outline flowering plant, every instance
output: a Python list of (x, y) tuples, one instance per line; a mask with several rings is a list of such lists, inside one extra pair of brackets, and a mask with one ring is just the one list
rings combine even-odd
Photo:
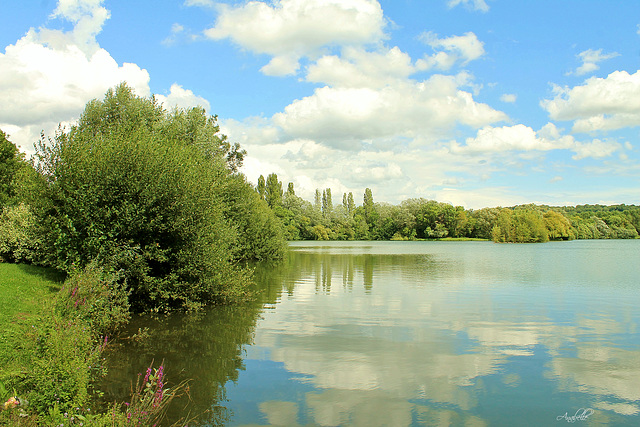
[[(132, 390), (132, 394), (130, 402), (124, 402), (124, 412), (127, 424), (136, 425), (146, 425), (157, 426), (165, 416), (167, 408), (180, 389), (184, 388), (184, 383), (172, 388), (167, 388), (165, 382), (164, 363), (157, 368), (153, 368), (153, 362), (146, 371), (144, 378), (140, 381), (142, 374), (138, 375), (135, 389)], [(116, 406), (113, 409), (113, 416), (116, 417)]]

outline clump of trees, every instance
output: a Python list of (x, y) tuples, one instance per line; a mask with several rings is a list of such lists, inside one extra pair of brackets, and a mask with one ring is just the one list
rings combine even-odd
[(331, 188), (316, 190), (313, 204), (295, 195), (294, 184), (289, 182), (286, 193), (276, 174), (269, 174), (266, 179), (261, 176), (256, 187), (257, 194), (266, 201), (283, 223), (285, 236), (290, 240), (400, 240), (462, 238), (473, 238), (505, 242), (530, 243), (557, 240), (617, 238), (637, 238), (640, 227), (640, 207), (620, 205), (605, 207), (597, 205), (586, 205), (574, 207), (554, 207), (530, 204), (506, 208), (501, 207), (467, 210), (462, 207), (421, 198), (408, 199), (397, 205), (374, 202), (372, 190), (368, 188), (364, 191), (361, 205), (356, 206), (353, 193), (343, 193), (341, 204), (333, 205)]
[[(107, 271), (120, 272), (127, 285), (133, 307), (139, 309), (196, 308), (204, 304), (226, 302), (242, 298), (251, 279), (251, 270), (244, 266), (242, 260), (283, 257), (286, 246), (280, 221), (238, 170), (246, 153), (236, 144), (232, 145), (219, 131), (216, 116), (207, 116), (203, 108), (166, 110), (153, 98), (137, 97), (127, 85), (122, 84), (106, 93), (104, 99), (89, 102), (77, 125), (66, 131), (61, 129), (51, 138), (43, 135), (36, 148), (36, 155), (31, 165), (19, 160), (24, 168), (19, 186), (14, 184), (1, 200), (14, 200), (13, 207), (22, 203), (33, 217), (28, 230), (38, 241), (30, 255), (21, 259), (71, 272), (95, 262)], [(2, 256), (16, 259), (17, 250), (10, 250)]]

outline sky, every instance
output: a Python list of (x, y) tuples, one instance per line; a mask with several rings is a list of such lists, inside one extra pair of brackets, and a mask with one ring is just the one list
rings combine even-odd
[(356, 203), (361, 204), (365, 188), (371, 188), (375, 201), (396, 204), (406, 199), (422, 197), (474, 209), (530, 203), (556, 205), (640, 203), (640, 2), (633, 0), (533, 0), (272, 0), (268, 1), (200, 0), (4, 0), (0, 18), (0, 128), (29, 156), (41, 132), (52, 137), (59, 126), (68, 129), (79, 117), (88, 101), (102, 98), (107, 90), (125, 80), (139, 96), (155, 96), (168, 109), (202, 105), (210, 115), (217, 115), (221, 131), (248, 151), (242, 171), (255, 184), (259, 176), (276, 173), (283, 183), (293, 182), (297, 195), (312, 201), (315, 189), (331, 188), (337, 202), (344, 192), (353, 192)]

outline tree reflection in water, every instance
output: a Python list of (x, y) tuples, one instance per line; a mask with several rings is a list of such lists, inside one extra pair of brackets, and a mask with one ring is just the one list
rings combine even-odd
[(175, 315), (160, 319), (140, 318), (131, 323), (129, 335), (141, 328), (149, 328), (148, 340), (124, 340), (110, 355), (111, 370), (104, 387), (107, 401), (127, 400), (130, 382), (152, 362), (166, 360), (167, 374), (174, 383), (190, 378), (191, 401), (176, 402), (169, 416), (206, 413), (199, 420), (204, 425), (231, 424), (318, 425), (494, 425), (507, 421), (513, 425), (546, 425), (556, 423), (556, 417), (585, 406), (596, 410), (588, 422), (630, 425), (637, 420), (640, 371), (640, 347), (634, 327), (639, 323), (637, 281), (639, 267), (633, 261), (632, 242), (616, 243), (585, 242), (538, 245), (453, 244), (409, 242), (353, 243), (295, 247), (284, 263), (256, 265), (257, 299), (253, 303), (231, 307), (214, 307), (198, 315)]

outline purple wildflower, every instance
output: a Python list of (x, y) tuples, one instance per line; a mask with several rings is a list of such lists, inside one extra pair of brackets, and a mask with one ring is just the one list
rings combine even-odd
[(146, 374), (144, 378), (143, 385), (147, 383), (150, 375), (151, 375), (151, 368), (150, 366), (147, 370)]
[(157, 390), (154, 401), (154, 404), (159, 404), (161, 401), (163, 397), (163, 365), (161, 365), (157, 373), (158, 375)]

